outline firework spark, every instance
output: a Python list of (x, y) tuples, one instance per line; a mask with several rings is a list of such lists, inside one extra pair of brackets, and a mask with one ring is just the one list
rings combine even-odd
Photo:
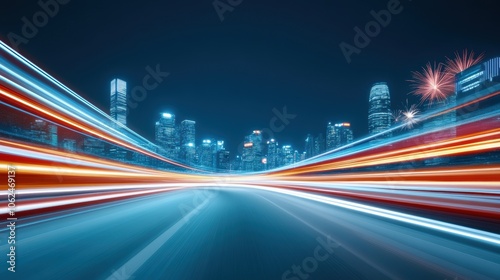
[(402, 121), (404, 125), (405, 128), (409, 129), (413, 128), (413, 127), (419, 120), (418, 116), (420, 112), (416, 105), (414, 104), (409, 107), (407, 106), (404, 111), (403, 110), (401, 114), (402, 116)]
[(401, 121), (402, 119), (402, 110), (393, 110), (392, 113), (392, 117), (394, 122), (397, 123)]
[(423, 67), (422, 72), (412, 72), (413, 76), (413, 80), (410, 80), (414, 89), (412, 92), (416, 95), (420, 97), (422, 102), (427, 101), (431, 103), (435, 101), (440, 101), (444, 100), (455, 91), (454, 76), (450, 73), (444, 70), (443, 64), (435, 64), (427, 63), (426, 67)]
[(482, 61), (484, 57), (484, 53), (482, 53), (476, 57), (474, 51), (468, 52), (467, 48), (461, 54), (457, 51), (454, 59), (446, 58), (447, 60), (445, 70), (446, 71), (453, 75), (455, 75), (461, 72)]

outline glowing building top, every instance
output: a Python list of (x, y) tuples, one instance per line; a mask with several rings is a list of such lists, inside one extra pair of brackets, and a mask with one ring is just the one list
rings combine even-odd
[[(385, 82), (375, 83), (372, 87), (370, 93), (369, 101), (369, 105), (368, 126), (370, 135), (378, 134), (387, 130), (391, 127), (392, 123), (391, 105), (389, 88)], [(384, 138), (392, 136), (389, 132), (380, 137)]]
[(110, 112), (111, 118), (122, 124), (126, 126), (127, 124), (127, 84), (125, 81), (118, 79), (114, 79), (111, 81), (110, 100), (111, 100), (110, 105)]

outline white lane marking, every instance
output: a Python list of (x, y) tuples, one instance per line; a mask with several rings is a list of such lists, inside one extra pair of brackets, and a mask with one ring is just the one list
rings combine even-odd
[(165, 243), (195, 215), (208, 203), (210, 199), (207, 199), (187, 214), (184, 217), (154, 240), (137, 254), (128, 261), (107, 278), (107, 280), (111, 280), (126, 279), (132, 278), (131, 275), (137, 271), (153, 254), (157, 252), (160, 248)]

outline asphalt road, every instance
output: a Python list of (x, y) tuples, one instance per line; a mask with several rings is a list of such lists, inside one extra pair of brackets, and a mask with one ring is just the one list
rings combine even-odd
[(0, 232), (2, 257), (0, 279), (107, 279), (111, 280), (132, 279), (215, 279), (287, 279), (291, 280), (318, 279), (500, 279), (500, 250), (499, 246), (430, 228), (325, 203), (263, 190), (233, 188), (220, 190), (185, 190), (61, 213), (22, 220), (18, 220), (16, 232), (16, 273), (7, 272), (6, 241), (7, 231)]

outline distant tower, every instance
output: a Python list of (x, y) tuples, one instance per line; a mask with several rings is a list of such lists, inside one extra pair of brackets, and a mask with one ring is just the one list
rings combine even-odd
[(283, 165), (289, 165), (294, 163), (294, 153), (292, 147), (289, 145), (284, 145), (282, 148), (282, 149)]
[(164, 150), (159, 153), (163, 152), (167, 157), (172, 158), (177, 158), (180, 150), (176, 125), (175, 120), (175, 115), (168, 113), (163, 113), (160, 119), (155, 126), (155, 139), (158, 145)]
[[(369, 101), (369, 105), (368, 126), (370, 135), (378, 134), (387, 130), (391, 127), (392, 123), (391, 105), (389, 88), (386, 83), (382, 82), (383, 83), (375, 83), (372, 87), (370, 93)], [(387, 133), (380, 136), (380, 138), (387, 138), (392, 136), (392, 133)]]
[(314, 142), (314, 155), (318, 155), (324, 153), (326, 149), (325, 138), (322, 133), (319, 133), (317, 137), (315, 137)]
[(111, 118), (124, 125), (125, 127), (127, 124), (127, 84), (125, 81), (118, 79), (113, 79), (111, 82), (111, 88), (110, 97), (111, 101), (110, 112)]
[(336, 139), (337, 137), (335, 127), (330, 121), (327, 126), (326, 135), (326, 150), (328, 151), (334, 149), (336, 145), (337, 140)]
[(229, 170), (230, 168), (230, 152), (224, 149), (222, 149), (217, 151), (217, 169), (224, 170)]
[(204, 141), (203, 139), (201, 146), (198, 147), (198, 152), (199, 164), (204, 167), (212, 169), (216, 167), (216, 144), (214, 140), (212, 139), (205, 139)]
[(183, 120), (180, 125), (180, 157), (190, 163), (194, 163), (196, 156), (196, 149), (195, 138), (196, 132), (195, 128), (196, 122), (189, 120)]
[(353, 142), (353, 134), (350, 123), (344, 122), (346, 123), (340, 123), (336, 124), (328, 123), (327, 130), (327, 150), (332, 150), (351, 143)]
[(314, 137), (310, 134), (308, 134), (305, 141), (305, 158), (309, 158), (315, 155), (315, 141)]
[(270, 139), (267, 143), (267, 152), (268, 150), (267, 157), (267, 165), (268, 169), (273, 169), (278, 167), (279, 165), (278, 143), (275, 139)]
[(337, 137), (336, 138), (337, 142), (336, 143), (336, 148), (343, 146), (344, 146), (353, 142), (353, 132), (351, 128), (351, 124), (346, 122), (342, 123), (335, 124), (335, 129)]
[(262, 132), (259, 130), (255, 130), (253, 133), (245, 137), (242, 158), (243, 170), (248, 171), (260, 171), (264, 169), (265, 165), (263, 162), (264, 156), (264, 145), (262, 136)]

